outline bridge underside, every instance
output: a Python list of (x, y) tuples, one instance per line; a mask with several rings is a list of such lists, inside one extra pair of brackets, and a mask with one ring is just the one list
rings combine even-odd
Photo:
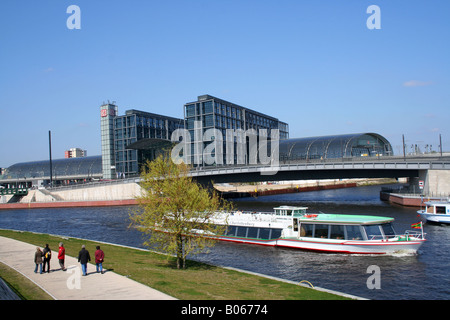
[(244, 182), (280, 181), (293, 180), (307, 180), (330, 179), (372, 178), (396, 178), (407, 177), (411, 178), (415, 177), (419, 177), (419, 170), (412, 169), (408, 170), (371, 169), (353, 170), (355, 169), (338, 169), (336, 170), (306, 170), (269, 172), (265, 172), (232, 173), (216, 174), (212, 176), (208, 175), (194, 175), (194, 177), (200, 184), (208, 184), (212, 182), (217, 183)]

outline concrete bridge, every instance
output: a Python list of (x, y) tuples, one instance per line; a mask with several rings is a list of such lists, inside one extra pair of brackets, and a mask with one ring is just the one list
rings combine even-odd
[(294, 180), (361, 178), (410, 178), (410, 182), (419, 189), (419, 183), (423, 181), (423, 190), (425, 194), (435, 193), (450, 194), (450, 156), (423, 156), (419, 157), (383, 157), (334, 159), (287, 162), (280, 162), (279, 166), (248, 165), (199, 167), (192, 170), (191, 175), (201, 183), (207, 184), (212, 181), (216, 183), (235, 182), (277, 181)]

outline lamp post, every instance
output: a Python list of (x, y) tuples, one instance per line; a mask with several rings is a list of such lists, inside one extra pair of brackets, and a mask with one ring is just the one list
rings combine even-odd
[(52, 159), (51, 142), (51, 131), (49, 131), (49, 158), (50, 180), (50, 186), (53, 186), (52, 171)]

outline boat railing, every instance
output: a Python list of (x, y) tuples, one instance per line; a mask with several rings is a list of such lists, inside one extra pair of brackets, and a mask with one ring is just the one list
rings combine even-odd
[(368, 239), (371, 240), (383, 240), (386, 238), (382, 235), (367, 235)]
[(369, 241), (370, 240), (388, 240), (386, 241), (393, 240), (409, 240), (410, 238), (414, 238), (414, 240), (425, 239), (425, 234), (424, 234), (420, 232), (411, 230), (406, 230), (404, 235), (367, 235)]
[(416, 239), (416, 240), (418, 239), (425, 240), (425, 237), (426, 233), (420, 232), (413, 230), (406, 230), (405, 235), (407, 238), (412, 237)]

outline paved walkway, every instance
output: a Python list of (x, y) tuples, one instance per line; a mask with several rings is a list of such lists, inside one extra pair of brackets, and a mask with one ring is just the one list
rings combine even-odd
[(95, 264), (88, 264), (87, 271), (87, 276), (82, 276), (81, 267), (76, 258), (70, 257), (66, 255), (65, 264), (67, 271), (60, 270), (56, 252), (52, 251), (53, 255), (51, 261), (51, 272), (42, 274), (34, 273), (34, 255), (36, 250), (36, 246), (23, 242), (0, 236), (0, 261), (19, 272), (40, 287), (55, 299), (60, 300), (174, 300), (175, 298), (158, 291), (128, 278), (109, 271), (102, 274), (96, 272)]

